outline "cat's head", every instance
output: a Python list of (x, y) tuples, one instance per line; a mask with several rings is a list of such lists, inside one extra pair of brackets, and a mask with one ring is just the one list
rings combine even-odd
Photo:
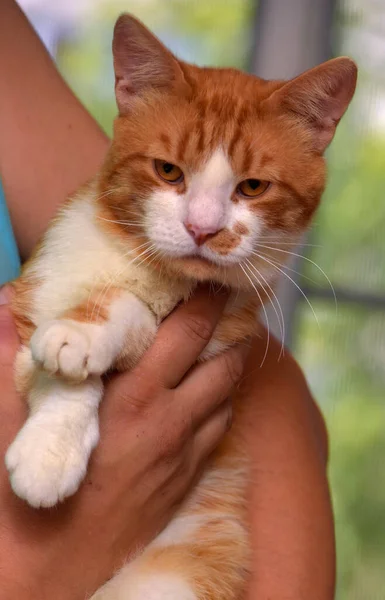
[(120, 226), (120, 234), (136, 240), (138, 248), (149, 261), (196, 278), (248, 284), (257, 277), (255, 269), (264, 277), (272, 278), (277, 271), (272, 263), (284, 261), (279, 249), (288, 249), (306, 229), (319, 202), (325, 183), (325, 166), (323, 155), (354, 93), (357, 71), (355, 64), (349, 58), (338, 58), (327, 62), (288, 82), (264, 80), (233, 69), (200, 68), (177, 60), (143, 25), (129, 15), (122, 15), (115, 26), (113, 46), (117, 102), (120, 116), (116, 119), (112, 147), (102, 176), (103, 202)]

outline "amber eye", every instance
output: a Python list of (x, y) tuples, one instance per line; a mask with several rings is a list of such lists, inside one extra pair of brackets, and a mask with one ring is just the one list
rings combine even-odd
[(182, 181), (184, 177), (182, 170), (177, 166), (169, 162), (158, 159), (154, 161), (155, 168), (159, 176), (164, 180), (169, 183), (173, 184), (178, 183)]
[(268, 188), (271, 183), (257, 179), (247, 179), (242, 182), (238, 185), (237, 190), (240, 194), (246, 197), (255, 197), (259, 196), (265, 192)]

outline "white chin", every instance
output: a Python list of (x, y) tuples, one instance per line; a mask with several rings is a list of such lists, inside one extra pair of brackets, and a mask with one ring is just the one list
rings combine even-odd
[(240, 257), (232, 256), (230, 255), (222, 256), (212, 251), (204, 246), (200, 246), (185, 244), (181, 247), (176, 248), (173, 246), (171, 247), (166, 244), (157, 244), (154, 241), (160, 254), (171, 260), (179, 260), (183, 259), (190, 260), (192, 259), (197, 261), (202, 260), (205, 264), (209, 263), (214, 266), (227, 267), (232, 267), (236, 265), (241, 261)]

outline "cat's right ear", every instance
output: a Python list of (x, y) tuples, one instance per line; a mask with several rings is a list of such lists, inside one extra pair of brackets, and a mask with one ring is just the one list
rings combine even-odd
[(119, 17), (114, 29), (113, 48), (115, 79), (115, 91), (119, 114), (126, 114), (130, 109), (134, 98), (149, 89), (170, 90), (180, 85), (186, 85), (182, 70), (177, 60), (169, 50), (139, 21), (130, 15), (124, 14)]
[(325, 62), (313, 68), (285, 83), (268, 98), (267, 105), (278, 107), (280, 111), (294, 116), (308, 127), (314, 148), (317, 152), (323, 153), (333, 138), (337, 125), (347, 109), (355, 90), (357, 78), (357, 66), (349, 57), (339, 57)]

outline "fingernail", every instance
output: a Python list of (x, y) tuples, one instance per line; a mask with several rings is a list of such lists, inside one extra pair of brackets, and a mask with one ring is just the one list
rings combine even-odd
[(0, 306), (3, 305), (5, 305), (9, 303), (9, 298), (5, 286), (4, 286), (0, 288)]

